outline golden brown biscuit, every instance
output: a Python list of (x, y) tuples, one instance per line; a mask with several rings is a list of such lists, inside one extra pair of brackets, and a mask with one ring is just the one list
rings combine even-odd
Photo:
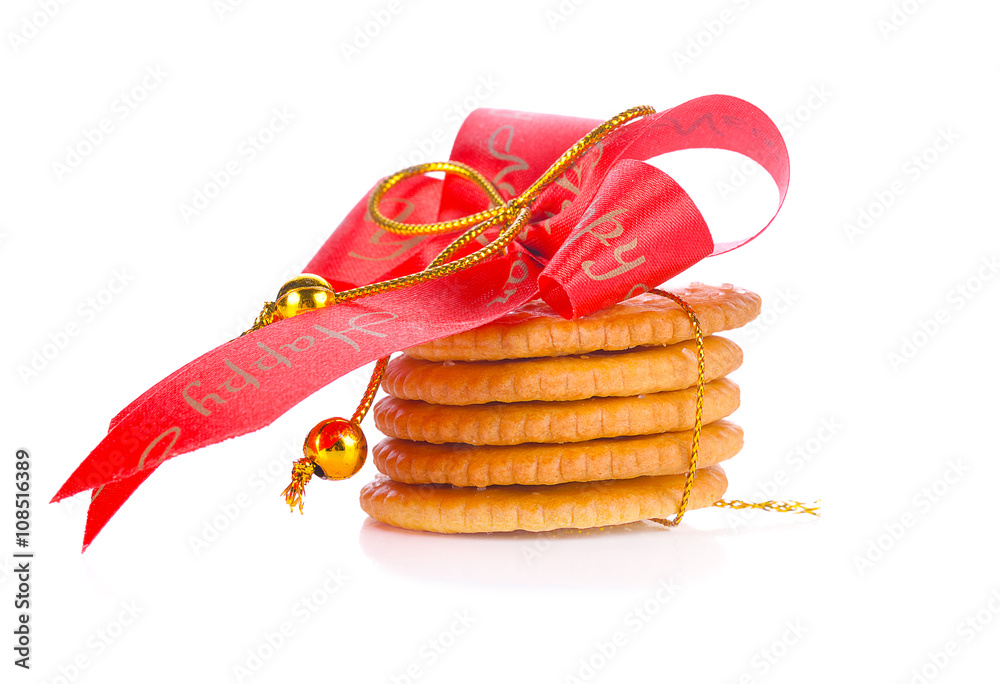
[[(445, 485), (420, 485), (397, 483), (381, 475), (361, 489), (360, 504), (369, 516), (384, 523), (408, 529), (447, 533), (495, 532), (520, 530), (543, 531), (567, 528), (586, 528), (620, 524), (655, 518), (668, 518), (676, 513), (682, 496), (685, 475), (669, 475), (597, 482), (570, 483), (546, 486), (497, 486), (478, 489)], [(688, 510), (710, 506), (724, 495), (728, 483), (720, 466), (711, 466), (697, 471), (688, 505)]]
[[(473, 446), (458, 444), (436, 445), (397, 439), (384, 439), (373, 448), (373, 459), (377, 469), (397, 482), (419, 484), (432, 483), (468, 487), (484, 487), (494, 485), (552, 485), (561, 483), (621, 479), (646, 476), (686, 473), (689, 465), (693, 430), (645, 436), (621, 437), (560, 444), (526, 444), (510, 446)], [(735, 456), (743, 445), (743, 429), (729, 421), (721, 420), (704, 427), (700, 438), (699, 467), (709, 466)]]
[[(392, 396), (431, 403), (460, 406), (493, 402), (550, 401), (568, 401), (600, 396), (632, 396), (686, 388), (696, 384), (698, 363), (697, 346), (693, 339), (676, 344), (611, 352), (600, 351), (580, 356), (547, 357), (510, 361), (432, 362), (401, 355), (390, 361), (382, 381), (382, 388)], [(724, 338), (711, 336), (704, 339), (707, 381), (725, 376), (741, 366), (743, 355), (739, 346)]]
[[(694, 428), (697, 388), (692, 388), (632, 397), (596, 397), (577, 401), (498, 403), (464, 406), (446, 406), (385, 396), (373, 409), (376, 428), (389, 437), (435, 443), (455, 442), (474, 445), (511, 445), (529, 442), (545, 443), (578, 442), (592, 439), (688, 430)], [(729, 415), (739, 407), (739, 387), (725, 377), (705, 385), (703, 421), (706, 425)]]
[[(678, 304), (663, 296), (645, 293), (598, 312), (572, 320), (563, 319), (541, 300), (530, 302), (484, 326), (409, 348), (405, 352), (408, 356), (433, 361), (474, 361), (586, 354), (598, 350), (615, 351), (634, 347), (672, 344), (695, 337), (689, 317)], [(758, 295), (730, 285), (715, 287), (696, 283), (687, 288), (672, 290), (692, 307), (705, 335), (740, 327), (751, 321), (759, 314), (761, 301)]]

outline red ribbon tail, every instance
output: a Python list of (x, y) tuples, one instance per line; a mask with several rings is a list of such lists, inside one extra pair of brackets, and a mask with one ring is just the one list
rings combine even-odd
[(139, 486), (155, 471), (155, 467), (140, 472), (124, 479), (108, 483), (93, 490), (92, 496), (88, 512), (81, 553), (85, 552), (91, 543), (112, 517)]

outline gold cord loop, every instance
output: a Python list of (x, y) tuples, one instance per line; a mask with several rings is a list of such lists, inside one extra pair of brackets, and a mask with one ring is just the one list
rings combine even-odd
[[(485, 221), (503, 217), (507, 214), (503, 207), (505, 201), (496, 188), (487, 178), (474, 168), (459, 162), (432, 162), (406, 168), (387, 177), (378, 184), (369, 198), (368, 211), (374, 223), (390, 232), (403, 235), (422, 235), (452, 232), (462, 230)], [(384, 217), (379, 207), (381, 201), (389, 190), (404, 179), (437, 171), (449, 173), (469, 180), (489, 194), (491, 205), (490, 209), (450, 221), (426, 224), (406, 224)]]
[[(543, 189), (559, 177), (580, 157), (596, 143), (621, 126), (636, 118), (655, 113), (655, 109), (648, 106), (639, 106), (621, 113), (597, 127), (573, 145), (518, 197), (505, 201), (499, 191), (482, 173), (462, 163), (453, 161), (428, 163), (407, 168), (388, 176), (379, 183), (373, 191), (368, 201), (368, 213), (376, 224), (390, 232), (403, 235), (421, 235), (451, 232), (485, 224), (479, 232), (498, 224), (511, 225), (522, 211), (530, 208)], [(474, 183), (489, 195), (491, 206), (487, 209), (468, 216), (450, 221), (424, 224), (404, 224), (385, 217), (380, 211), (379, 204), (389, 190), (405, 178), (435, 171), (439, 171), (459, 176)]]
[[(455, 161), (427, 163), (407, 168), (386, 177), (373, 190), (368, 202), (368, 212), (375, 224), (390, 232), (403, 235), (426, 235), (459, 231), (465, 231), (447, 246), (423, 271), (335, 293), (330, 303), (349, 301), (399, 289), (453, 274), (471, 267), (503, 251), (529, 223), (532, 205), (542, 189), (557, 179), (571, 165), (597, 142), (633, 119), (655, 113), (651, 106), (640, 106), (625, 111), (603, 123), (575, 143), (520, 196), (505, 202), (499, 191), (482, 173), (467, 165)], [(388, 191), (404, 179), (431, 172), (442, 172), (460, 176), (480, 187), (489, 196), (490, 208), (456, 220), (425, 224), (406, 224), (387, 218), (378, 207)], [(458, 250), (493, 226), (502, 226), (496, 237), (479, 249), (454, 261), (448, 261)], [(245, 335), (266, 326), (275, 320), (275, 304), (267, 301), (262, 311)]]
[[(633, 119), (655, 113), (653, 107), (639, 106), (625, 111), (597, 127), (572, 146), (518, 197), (505, 201), (497, 188), (480, 172), (460, 162), (436, 162), (409, 167), (386, 177), (374, 189), (369, 199), (368, 211), (374, 223), (390, 232), (405, 235), (437, 234), (462, 230), (466, 231), (453, 241), (421, 272), (336, 293), (334, 301), (341, 302), (399, 289), (449, 275), (471, 267), (503, 251), (529, 223), (533, 204), (543, 189), (558, 178), (597, 142)], [(462, 177), (476, 184), (488, 194), (491, 204), (490, 208), (456, 220), (425, 224), (405, 224), (389, 219), (382, 214), (379, 205), (388, 191), (403, 179), (433, 171), (441, 171)], [(454, 253), (493, 226), (501, 226), (499, 234), (483, 247), (454, 261), (448, 261)]]

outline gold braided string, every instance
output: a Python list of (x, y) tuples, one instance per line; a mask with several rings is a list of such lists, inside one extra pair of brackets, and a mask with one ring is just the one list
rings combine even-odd
[[(688, 316), (693, 328), (698, 354), (698, 369), (696, 411), (691, 450), (691, 454), (682, 497), (678, 510), (673, 519), (650, 519), (654, 522), (670, 527), (677, 526), (682, 520), (687, 508), (697, 468), (702, 424), (705, 378), (704, 341), (700, 323), (693, 309), (678, 295), (659, 289), (650, 289), (651, 293), (669, 298), (679, 305)], [(740, 500), (720, 500), (713, 503), (714, 507), (737, 509), (755, 509), (780, 512), (805, 513), (819, 517), (819, 500), (810, 505), (795, 501), (779, 501), (747, 502)]]
[(366, 415), (372, 404), (380, 384), (383, 375), (390, 357), (388, 355), (380, 358), (377, 362), (365, 393), (359, 405), (349, 421), (359, 426)]
[(251, 327), (240, 335), (241, 337), (266, 326), (272, 323), (275, 319), (275, 315), (277, 312), (277, 307), (276, 302), (268, 301), (263, 306), (262, 310), (255, 319)]
[(780, 501), (746, 502), (738, 500), (721, 500), (714, 503), (713, 506), (722, 508), (743, 509), (755, 509), (780, 512), (805, 513), (820, 517), (819, 508), (820, 499), (814, 502), (810, 505), (796, 501)]
[[(622, 112), (594, 129), (571, 147), (519, 196), (505, 201), (493, 183), (477, 170), (460, 162), (435, 162), (409, 167), (384, 178), (373, 191), (368, 202), (368, 213), (375, 224), (389, 232), (406, 236), (439, 234), (462, 231), (425, 269), (419, 272), (334, 293), (331, 304), (363, 298), (427, 282), (467, 269), (504, 251), (530, 221), (533, 203), (547, 186), (557, 179), (587, 151), (613, 131), (635, 119), (655, 113), (653, 107), (639, 106)], [(458, 176), (476, 185), (488, 195), (490, 206), (485, 210), (454, 220), (422, 224), (406, 224), (386, 217), (380, 210), (380, 203), (389, 191), (403, 180), (431, 172), (441, 172)], [(704, 342), (699, 320), (691, 308), (679, 295), (653, 288), (653, 293), (670, 298), (687, 313), (694, 330), (698, 354), (698, 375), (695, 424), (688, 470), (681, 502), (673, 519), (653, 519), (658, 523), (671, 527), (677, 526), (685, 514), (696, 474), (702, 423), (705, 380)], [(819, 515), (817, 505), (808, 506), (799, 502), (768, 501), (759, 503), (721, 500), (714, 503), (716, 507), (749, 508)], [(284, 493), (290, 506), (298, 505), (301, 512), (305, 484), (310, 480), (315, 466), (309, 458), (297, 460), (293, 467), (293, 480)], [(389, 356), (378, 359), (365, 394), (350, 421), (358, 426), (370, 408), (385, 371)], [(460, 258), (451, 261), (453, 255), (489, 229), (499, 226), (498, 234), (484, 246)], [(268, 325), (277, 318), (275, 302), (266, 302), (263, 309), (245, 335)]]
[[(504, 202), (499, 192), (485, 176), (475, 169), (459, 162), (439, 162), (408, 167), (387, 177), (374, 189), (369, 199), (368, 210), (374, 222), (388, 231), (403, 235), (422, 235), (452, 232), (485, 223), (489, 226), (501, 223), (509, 225), (520, 210), (530, 207), (543, 189), (559, 177), (591, 147), (610, 133), (633, 119), (655, 113), (653, 107), (639, 106), (625, 111), (600, 125), (574, 144), (533, 183), (519, 196)], [(425, 174), (430, 171), (441, 171), (462, 177), (474, 183), (486, 191), (492, 202), (492, 207), (475, 214), (449, 221), (425, 224), (404, 224), (385, 217), (379, 209), (379, 203), (390, 189), (406, 178)]]
[[(423, 235), (445, 233), (461, 230), (466, 231), (445, 248), (426, 269), (417, 273), (336, 293), (333, 301), (341, 302), (402, 288), (449, 275), (468, 268), (503, 251), (527, 225), (531, 217), (531, 207), (543, 189), (556, 180), (591, 147), (616, 129), (637, 118), (655, 113), (653, 107), (639, 106), (625, 111), (600, 125), (572, 146), (519, 196), (505, 202), (499, 192), (483, 174), (469, 166), (456, 162), (440, 162), (413, 166), (392, 174), (381, 181), (369, 197), (368, 212), (375, 224), (389, 232), (402, 235)], [(430, 171), (441, 171), (465, 178), (483, 189), (489, 196), (492, 205), (483, 211), (455, 220), (424, 224), (406, 224), (395, 221), (383, 215), (379, 207), (380, 202), (390, 189), (406, 178), (421, 175)], [(446, 261), (459, 249), (490, 228), (498, 225), (503, 226), (496, 238), (480, 249), (453, 261)]]
[(698, 364), (698, 372), (696, 398), (696, 408), (690, 459), (682, 497), (676, 515), (671, 519), (651, 519), (655, 522), (670, 527), (677, 526), (683, 518), (687, 508), (697, 468), (703, 413), (705, 378), (705, 365), (704, 342), (700, 323), (693, 309), (678, 295), (662, 290), (654, 288), (650, 292), (671, 299), (681, 307), (688, 316), (693, 328), (697, 348)]

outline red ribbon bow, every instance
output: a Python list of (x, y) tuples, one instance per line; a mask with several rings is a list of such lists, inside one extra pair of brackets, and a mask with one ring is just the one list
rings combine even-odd
[[(671, 177), (642, 161), (672, 151), (697, 148), (727, 149), (752, 158), (770, 174), (779, 188), (779, 209), (787, 191), (789, 168), (786, 147), (775, 124), (759, 109), (740, 99), (717, 95), (698, 98), (614, 130), (540, 193), (532, 205), (532, 222), (505, 252), (452, 275), (281, 320), (215, 348), (157, 383), (113, 419), (107, 436), (76, 469), (52, 501), (93, 489), (83, 544), (84, 550), (135, 489), (166, 459), (264, 427), (312, 393), (357, 367), (401, 349), (482, 325), (539, 296), (566, 319), (587, 315), (668, 280), (703, 258), (737, 248), (763, 231), (741, 241), (716, 244), (695, 204)], [(602, 122), (593, 120), (497, 110), (476, 110), (463, 122), (450, 157), (482, 172), (507, 200), (519, 195), (568, 148)], [(375, 225), (366, 212), (367, 196), (356, 205), (304, 270), (324, 277), (339, 291), (423, 270), (455, 235), (396, 236)], [(428, 223), (458, 218), (483, 210), (484, 199), (473, 185), (450, 176), (442, 180), (424, 176), (404, 179), (382, 199), (381, 210), (399, 222)], [(475, 242), (460, 255), (481, 246)]]

